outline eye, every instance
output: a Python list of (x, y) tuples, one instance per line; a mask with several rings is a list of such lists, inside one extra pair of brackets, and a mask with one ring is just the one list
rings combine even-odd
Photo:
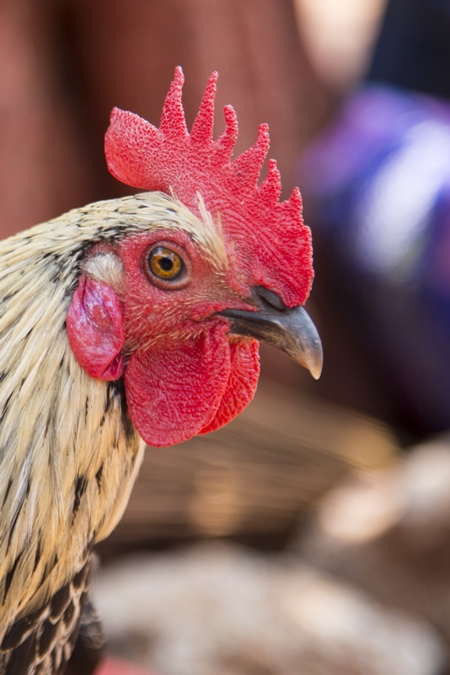
[(192, 262), (190, 254), (186, 247), (169, 239), (161, 239), (154, 241), (143, 252), (141, 263), (143, 270), (151, 284), (165, 291), (172, 291), (179, 290), (190, 284), (192, 280)]
[(162, 246), (158, 246), (150, 251), (148, 258), (149, 269), (155, 276), (161, 279), (170, 281), (179, 278), (185, 268), (182, 258), (174, 251)]

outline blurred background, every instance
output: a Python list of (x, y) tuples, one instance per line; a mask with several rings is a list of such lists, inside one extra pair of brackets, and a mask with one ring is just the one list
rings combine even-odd
[(109, 650), (160, 675), (443, 675), (450, 673), (450, 368), (450, 0), (99, 0), (4, 0), (0, 5), (0, 235), (4, 237), (88, 202), (125, 195), (131, 190), (108, 176), (103, 154), (103, 139), (112, 106), (129, 109), (156, 124), (176, 64), (185, 72), (184, 102), (188, 123), (192, 122), (210, 71), (219, 70), (215, 131), (223, 130), (222, 105), (232, 103), (241, 125), (237, 153), (253, 144), (259, 122), (270, 123), (272, 156), (279, 161), (285, 198), (297, 183), (303, 194), (306, 223), (313, 229), (316, 279), (308, 309), (321, 333), (325, 355), (324, 373), (318, 384), (277, 351), (262, 345), (262, 379), (255, 401), (243, 415), (222, 431), (165, 450), (149, 448), (126, 515), (114, 534), (99, 547), (102, 564), (94, 593), (109, 636)]

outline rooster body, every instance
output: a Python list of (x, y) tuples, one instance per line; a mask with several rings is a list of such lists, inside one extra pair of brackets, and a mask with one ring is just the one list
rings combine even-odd
[[(168, 186), (136, 183), (154, 191), (95, 204), (71, 212), (0, 243), (0, 498), (3, 528), (0, 534), (0, 675), (53, 675), (64, 672), (78, 635), (84, 611), (95, 626), (95, 619), (87, 602), (93, 545), (110, 534), (122, 515), (143, 457), (144, 442), (164, 446), (220, 427), (241, 411), (252, 397), (258, 376), (257, 336), (274, 343), (271, 311), (279, 323), (294, 316), (310, 290), (308, 278), (291, 284), (286, 270), (281, 269), (279, 287), (274, 290), (263, 283), (262, 272), (243, 251), (238, 233), (226, 236), (226, 209), (212, 208), (207, 188), (184, 194), (173, 179)], [(292, 355), (302, 353), (319, 359), (317, 341), (308, 323), (305, 345), (281, 347)], [(306, 237), (300, 266), (310, 278), (308, 229), (300, 224), (297, 229)], [(173, 91), (180, 92), (180, 70), (165, 107), (173, 117)], [(120, 174), (125, 154), (116, 148), (114, 174)], [(110, 144), (110, 169), (115, 157)]]

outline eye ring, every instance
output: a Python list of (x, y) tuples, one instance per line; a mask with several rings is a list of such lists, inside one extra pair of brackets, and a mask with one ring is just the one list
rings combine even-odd
[(184, 286), (189, 280), (188, 268), (183, 257), (177, 249), (179, 248), (165, 242), (161, 242), (152, 246), (145, 255), (145, 268), (150, 281), (164, 289), (175, 289)]

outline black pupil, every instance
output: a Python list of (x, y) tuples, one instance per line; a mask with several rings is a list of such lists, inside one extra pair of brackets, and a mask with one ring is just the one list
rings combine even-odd
[(160, 267), (166, 272), (168, 272), (172, 270), (174, 265), (173, 260), (169, 257), (161, 257), (159, 261)]

